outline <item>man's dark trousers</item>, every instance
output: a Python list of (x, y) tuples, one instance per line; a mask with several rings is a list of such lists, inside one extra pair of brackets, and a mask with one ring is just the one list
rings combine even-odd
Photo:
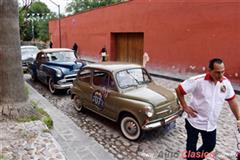
[[(216, 142), (216, 129), (213, 131), (209, 132), (201, 130), (195, 128), (189, 123), (187, 119), (185, 119), (186, 124), (185, 125), (187, 132), (187, 144), (186, 148), (187, 152), (187, 155), (196, 155), (195, 157), (193, 156), (187, 157), (187, 160), (201, 160), (205, 158), (202, 155), (207, 152), (210, 153), (215, 148)], [(197, 145), (198, 137), (199, 133), (201, 134), (203, 143), (201, 147), (198, 149), (196, 149)], [(190, 152), (194, 152), (196, 153), (189, 154), (189, 150)], [(202, 156), (197, 156), (197, 155), (201, 155)]]

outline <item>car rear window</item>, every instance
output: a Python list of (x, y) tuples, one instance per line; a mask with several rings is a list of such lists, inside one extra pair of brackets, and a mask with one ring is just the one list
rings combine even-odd
[(87, 83), (90, 83), (91, 77), (91, 70), (89, 69), (83, 69), (83, 70), (79, 72), (78, 77), (79, 80)]
[(112, 90), (116, 90), (115, 82), (114, 81), (110, 74), (107, 72), (99, 70), (94, 70), (93, 75), (93, 84), (96, 86), (104, 87)]
[(106, 86), (107, 84), (107, 73), (105, 72), (103, 72), (95, 70), (94, 72), (93, 79), (93, 84), (97, 86)]

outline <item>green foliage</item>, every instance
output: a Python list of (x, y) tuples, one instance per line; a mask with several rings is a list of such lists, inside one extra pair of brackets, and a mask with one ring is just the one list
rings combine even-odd
[(83, 11), (90, 9), (99, 7), (104, 6), (110, 5), (116, 3), (122, 2), (123, 1), (127, 1), (125, 0), (72, 0), (72, 2), (68, 3), (66, 8), (66, 12), (72, 14), (74, 14), (78, 12)]
[(32, 4), (29, 9), (29, 13), (50, 13), (50, 11), (46, 4), (42, 2), (38, 1), (37, 1), (33, 3)]
[(17, 120), (20, 122), (28, 122), (38, 120), (40, 120), (46, 124), (49, 129), (51, 129), (53, 126), (53, 121), (49, 115), (46, 111), (43, 110), (45, 109), (38, 107), (38, 106), (37, 102), (33, 101), (31, 101), (31, 103), (33, 107), (34, 110), (35, 108), (35, 114), (28, 116), (22, 117)]
[(43, 129), (42, 131), (45, 133), (50, 133), (50, 130), (48, 129)]
[(29, 41), (32, 40), (34, 33), (34, 38), (45, 42), (49, 40), (48, 31), (48, 19), (50, 17), (45, 15), (51, 15), (51, 18), (55, 18), (56, 16), (56, 14), (51, 12), (50, 11), (46, 4), (39, 1), (35, 1), (28, 7), (30, 8), (19, 8), (19, 20), (20, 32), (21, 40), (25, 41)]
[(45, 109), (37, 107), (36, 106), (37, 113), (41, 114), (43, 116), (49, 116), (47, 112), (43, 110)]
[(39, 115), (32, 115), (28, 116), (22, 117), (17, 120), (19, 122), (28, 122), (33, 121), (40, 120), (38, 116)]
[(31, 99), (31, 103), (34, 109), (37, 107), (37, 102), (36, 102), (32, 100)]
[(46, 21), (41, 22), (43, 23), (39, 23), (38, 28), (38, 36), (40, 40), (45, 42), (49, 40), (48, 33), (48, 22)]
[(44, 116), (42, 119), (42, 121), (46, 124), (49, 129), (52, 129), (53, 125), (53, 122), (50, 116)]
[(0, 155), (0, 160), (5, 160), (5, 159), (3, 155)]

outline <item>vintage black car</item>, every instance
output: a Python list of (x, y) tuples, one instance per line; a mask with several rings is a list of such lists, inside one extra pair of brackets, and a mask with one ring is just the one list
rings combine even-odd
[(74, 100), (75, 104), (74, 108), (78, 111), (81, 111), (86, 108), (115, 122), (119, 122), (121, 131), (126, 138), (130, 140), (135, 140), (139, 139), (143, 131), (167, 125), (177, 119), (183, 112), (173, 92), (162, 86), (156, 84), (146, 70), (142, 67), (138, 65), (132, 64), (117, 63), (109, 62), (110, 63), (90, 64), (83, 67), (79, 72), (77, 77), (73, 83), (73, 87), (71, 89), (71, 96)]
[(33, 81), (39, 80), (45, 84), (47, 84), (50, 91), (53, 94), (62, 89), (69, 89), (72, 85), (73, 80), (75, 79), (78, 71), (84, 66), (83, 62), (79, 61), (75, 55), (73, 50), (65, 48), (51, 48), (49, 49), (44, 49), (40, 51), (37, 55), (36, 60), (31, 64), (28, 67)]

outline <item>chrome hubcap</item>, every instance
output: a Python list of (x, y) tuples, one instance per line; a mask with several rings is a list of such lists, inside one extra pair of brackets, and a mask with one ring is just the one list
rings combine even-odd
[(76, 111), (77, 109), (78, 111), (81, 110), (82, 106), (81, 100), (80, 99), (76, 97), (77, 98), (74, 98)]
[(136, 134), (137, 130), (137, 128), (136, 124), (132, 121), (128, 121), (127, 123), (126, 121), (125, 127), (126, 131), (130, 134), (132, 135)]

